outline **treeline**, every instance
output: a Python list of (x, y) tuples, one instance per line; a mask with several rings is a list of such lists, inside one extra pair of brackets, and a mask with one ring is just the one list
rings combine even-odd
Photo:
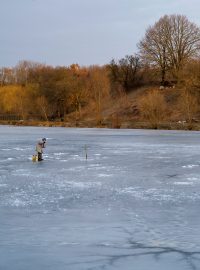
[(1, 70), (0, 106), (0, 113), (8, 113), (19, 114), (24, 119), (31, 116), (45, 119), (46, 120), (52, 120), (58, 118), (63, 118), (65, 114), (72, 112), (81, 113), (82, 108), (89, 104), (94, 104), (97, 111), (99, 110), (102, 102), (102, 98), (108, 98), (110, 91), (110, 86), (106, 67), (100, 67), (96, 66), (90, 67), (80, 67), (76, 64), (72, 65), (69, 67), (53, 67), (26, 61), (22, 61), (15, 67), (10, 69), (6, 68)]
[(22, 119), (35, 118), (46, 120), (64, 119), (67, 114), (74, 112), (80, 117), (82, 113), (82, 108), (90, 108), (91, 114), (100, 120), (103, 106), (111, 99), (116, 98), (134, 89), (143, 83), (143, 70), (139, 60), (138, 56), (127, 56), (117, 61), (112, 60), (109, 65), (101, 66), (97, 66), (81, 67), (77, 64), (73, 64), (68, 67), (54, 67), (28, 61), (22, 61), (12, 68), (1, 68), (0, 73), (0, 114), (15, 114), (20, 115)]
[[(195, 107), (193, 111), (198, 112), (200, 90), (200, 28), (185, 17), (181, 15), (165, 15), (157, 22), (146, 30), (145, 35), (138, 44), (138, 52), (132, 55), (128, 55), (121, 59), (117, 60), (113, 59), (110, 63), (104, 66), (97, 66), (81, 67), (77, 64), (73, 64), (68, 67), (54, 67), (28, 61), (22, 61), (12, 68), (0, 68), (0, 114), (15, 114), (20, 115), (22, 119), (33, 118), (48, 120), (63, 119), (69, 114), (73, 112), (81, 118), (83, 109), (90, 108), (92, 117), (95, 113), (96, 118), (100, 121), (103, 108), (108, 100), (115, 99), (136, 89), (141, 86), (148, 86), (150, 85), (160, 87), (178, 87), (184, 91), (179, 94), (180, 99), (180, 103), (188, 112), (188, 118), (192, 119), (188, 108)], [(151, 96), (144, 97), (138, 106), (142, 117), (149, 118), (147, 109), (151, 104), (153, 113), (158, 111), (160, 116), (164, 114), (163, 110), (165, 107), (160, 92), (157, 96), (154, 92)]]

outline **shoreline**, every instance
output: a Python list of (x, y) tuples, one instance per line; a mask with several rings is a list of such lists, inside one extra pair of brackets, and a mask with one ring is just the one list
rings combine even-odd
[(188, 123), (184, 123), (170, 122), (160, 123), (156, 126), (149, 123), (150, 122), (128, 121), (124, 122), (117, 126), (113, 126), (111, 122), (104, 122), (98, 125), (95, 122), (91, 121), (66, 122), (64, 121), (37, 121), (23, 120), (25, 121), (19, 120), (0, 120), (0, 125), (26, 126), (45, 127), (64, 127), (69, 128), (67, 127), (74, 128), (101, 128), (122, 129), (145, 129), (166, 130), (183, 130), (200, 131), (200, 123), (194, 123), (190, 124)]

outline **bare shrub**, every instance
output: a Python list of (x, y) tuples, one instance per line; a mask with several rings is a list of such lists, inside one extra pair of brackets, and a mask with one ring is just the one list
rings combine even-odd
[(112, 128), (120, 128), (121, 126), (121, 121), (120, 117), (116, 114), (113, 114), (112, 119)]
[(199, 106), (197, 97), (188, 90), (186, 89), (184, 90), (183, 90), (178, 101), (178, 108), (181, 113), (187, 122), (190, 124), (192, 123), (193, 119), (198, 111), (199, 110)]
[(139, 102), (139, 107), (142, 118), (150, 123), (153, 128), (157, 128), (160, 122), (165, 119), (166, 111), (166, 103), (163, 94), (158, 91), (160, 90), (153, 90), (146, 95), (141, 98)]

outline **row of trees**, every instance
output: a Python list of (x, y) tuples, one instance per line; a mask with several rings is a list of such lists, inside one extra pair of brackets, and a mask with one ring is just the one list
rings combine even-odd
[(101, 109), (102, 99), (108, 97), (110, 92), (110, 86), (106, 68), (95, 66), (86, 68), (82, 68), (77, 65), (72, 65), (69, 67), (53, 67), (25, 61), (18, 64), (14, 69), (2, 69), (1, 75), (0, 102), (0, 113), (9, 113), (20, 114), (25, 119), (29, 115), (35, 115), (42, 116), (45, 120), (59, 118), (63, 118), (65, 114), (75, 111), (77, 114), (81, 114), (82, 107), (86, 106), (88, 103), (95, 104), (96, 113), (99, 113)]
[[(19, 114), (24, 119), (28, 116), (36, 116), (41, 117), (46, 120), (58, 118), (63, 118), (67, 113), (75, 112), (77, 116), (82, 114), (82, 109), (86, 107), (91, 107), (91, 113), (96, 115), (97, 118), (101, 119), (101, 112), (106, 100), (110, 98), (118, 98), (122, 93), (125, 94), (143, 85), (158, 84), (166, 85), (168, 81), (178, 84), (182, 84), (183, 89), (192, 90), (190, 94), (192, 95), (194, 88), (197, 93), (200, 89), (200, 60), (199, 56), (200, 48), (200, 28), (185, 17), (181, 15), (165, 15), (157, 22), (152, 26), (147, 29), (144, 37), (138, 44), (138, 53), (133, 55), (128, 55), (121, 59), (117, 60), (112, 60), (108, 65), (100, 66), (81, 67), (76, 64), (66, 67), (54, 67), (28, 61), (22, 61), (13, 68), (0, 68), (0, 114), (8, 113)], [(145, 106), (140, 105), (140, 110), (143, 112)], [(161, 101), (156, 104), (163, 104)], [(150, 100), (146, 102), (151, 104)], [(195, 94), (195, 97), (200, 95)]]

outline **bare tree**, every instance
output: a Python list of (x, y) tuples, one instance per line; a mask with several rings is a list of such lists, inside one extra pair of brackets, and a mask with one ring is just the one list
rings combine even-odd
[(5, 82), (5, 68), (1, 68), (0, 71), (0, 85), (3, 86)]
[(40, 64), (36, 62), (28, 61), (25, 60), (21, 61), (15, 66), (13, 70), (15, 77), (15, 81), (17, 84), (21, 84), (23, 86), (27, 85), (28, 81), (29, 81), (29, 77), (30, 73), (37, 69), (42, 67), (42, 64)]
[(48, 104), (47, 99), (43, 96), (41, 96), (37, 98), (36, 102), (42, 114), (47, 122), (49, 121), (48, 118)]
[(102, 110), (110, 96), (110, 87), (109, 80), (107, 75), (106, 68), (99, 68), (98, 66), (94, 66), (89, 69), (89, 87), (90, 97), (94, 104), (94, 111), (96, 114), (96, 120), (98, 124), (101, 124), (102, 120)]
[(141, 57), (146, 61), (152, 65), (159, 66), (161, 73), (161, 79), (162, 83), (166, 80), (166, 73), (169, 69), (175, 78), (179, 80), (179, 74), (184, 64), (191, 58), (197, 56), (200, 50), (200, 28), (196, 25), (188, 20), (186, 16), (180, 15), (166, 15), (162, 18), (152, 26), (147, 29), (145, 36), (140, 42), (138, 46), (140, 50)]
[(13, 72), (14, 73), (12, 68), (9, 68), (4, 67), (0, 68), (0, 85), (2, 86), (7, 85), (14, 84), (15, 80), (14, 76)]
[(167, 70), (169, 66), (169, 64), (167, 54), (167, 44), (165, 30), (165, 19), (161, 18), (153, 27), (149, 27), (146, 32), (146, 34), (143, 40), (138, 45), (140, 50), (141, 58), (146, 62), (154, 66), (160, 66), (161, 78), (162, 83), (164, 83), (166, 75)]
[(117, 62), (113, 59), (108, 66), (110, 75), (111, 83), (113, 83), (116, 88), (116, 82), (120, 87), (118, 88), (122, 87), (125, 92), (127, 92), (136, 85), (137, 85), (138, 81), (138, 73), (140, 69), (140, 60), (138, 56), (136, 54), (135, 56), (131, 55), (128, 55), (121, 59)]

